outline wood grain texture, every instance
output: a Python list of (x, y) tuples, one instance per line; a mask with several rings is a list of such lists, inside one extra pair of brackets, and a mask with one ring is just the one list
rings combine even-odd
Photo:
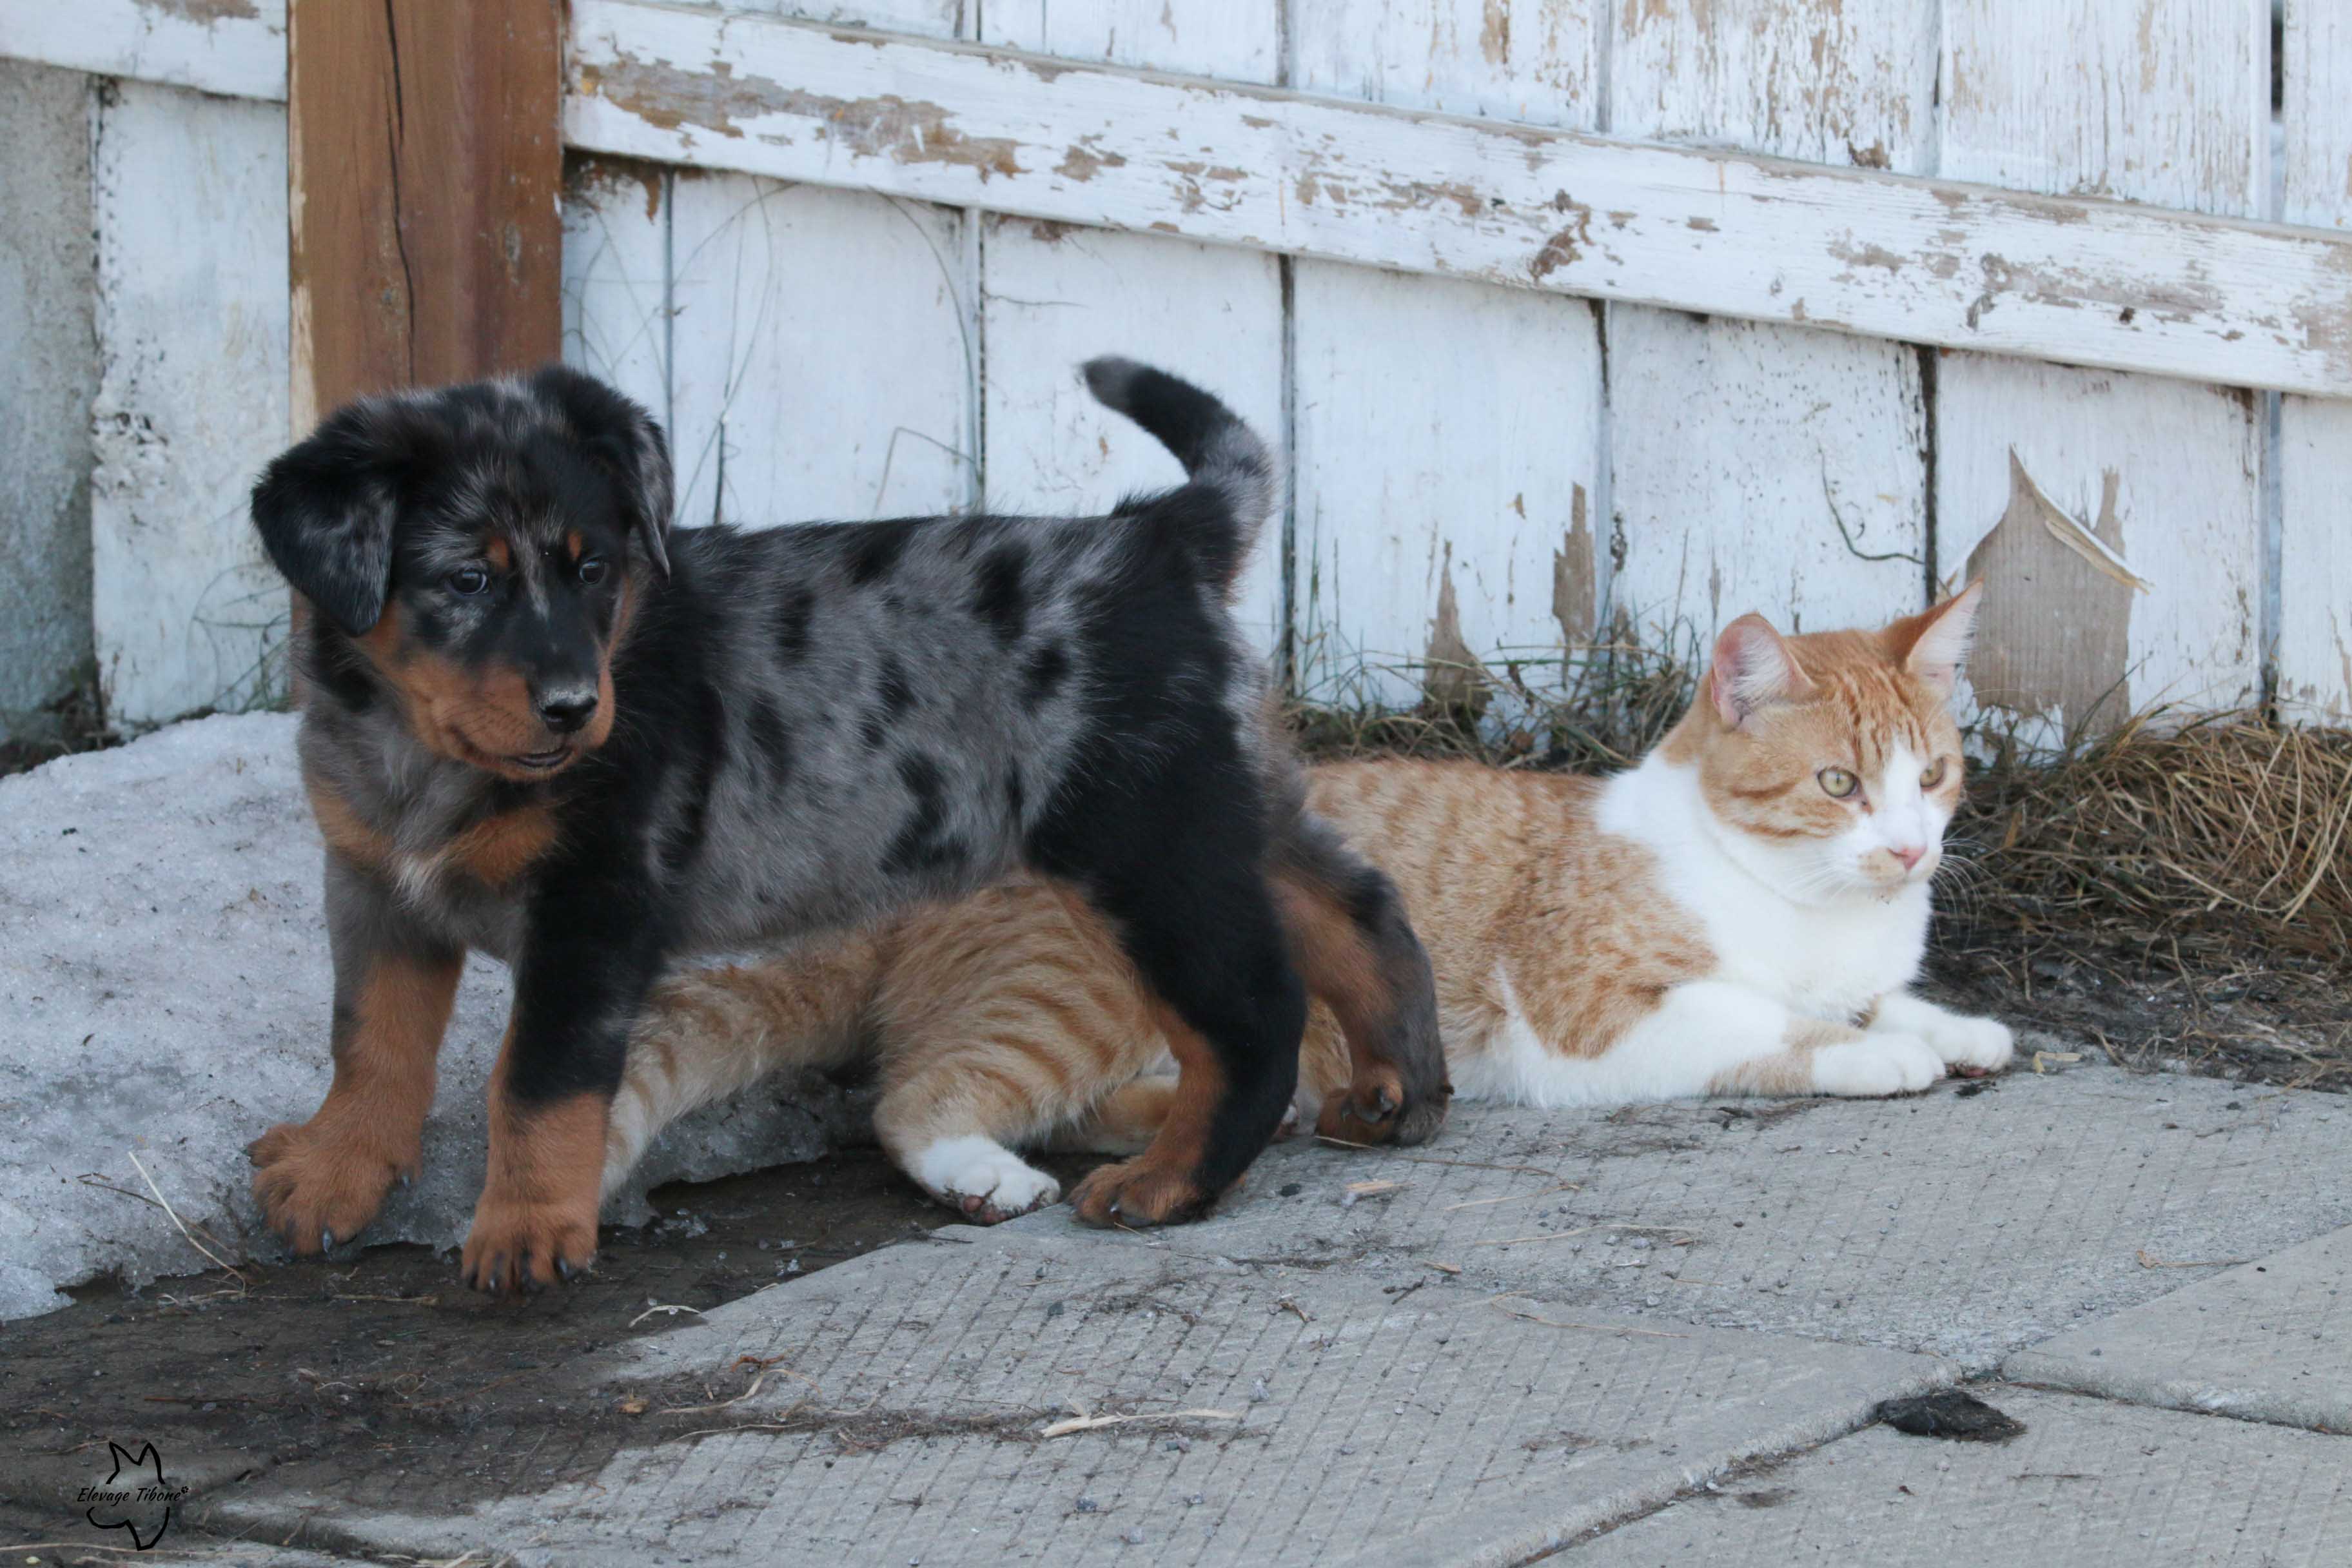
[[(2024, 366), (1979, 356), (1947, 355), (1937, 385), (1939, 569), (1952, 588), (1991, 567), (1971, 669), (2042, 668), (2048, 646), (2091, 663), (2053, 688), (2079, 695), (2117, 690), (2097, 714), (2036, 700), (2041, 692), (1971, 688), (1979, 704), (2019, 709), (2025, 739), (2044, 743), (2083, 728), (2105, 729), (2131, 708), (2163, 702), (2209, 709), (2237, 706), (2259, 699), (2260, 438), (2245, 393), (2056, 366)], [(2080, 558), (2044, 531), (1989, 552), (1985, 542), (2019, 520), (2012, 452), (2024, 473), (2062, 513), (2107, 543), (2150, 591), (2090, 598), (2059, 590)], [(2110, 622), (2118, 614), (2127, 622), (2119, 638)]]
[[(1297, 510), (1293, 603), (1301, 689), (1328, 700), (1405, 705), (1428, 693), (1447, 701), (1486, 700), (1487, 661), (1559, 658), (1564, 645), (1591, 638), (1603, 589), (1594, 537), (1601, 522), (1601, 354), (1597, 313), (1584, 302), (1532, 298), (1519, 290), (1304, 260), (1295, 263)], [(1292, 9), (1293, 83), (1304, 92), (1362, 98), (1397, 109), (1492, 115), (1551, 126), (1585, 127), (1599, 112), (1592, 7), (1573, 0), (1306, 0)], [(1459, 192), (1448, 205), (1454, 223), (1475, 222), (1475, 196)]]
[(220, 96), (282, 101), (286, 99), (286, 0), (0, 0), (0, 56), (26, 59), (104, 76), (188, 88)]
[(1411, 707), (1427, 688), (1446, 698), (1470, 697), (1469, 661), (1557, 660), (1564, 643), (1591, 637), (1596, 587), (1590, 576), (1599, 479), (1600, 342), (1593, 310), (1584, 301), (1359, 268), (1302, 264), (1296, 274), (1297, 556), (1295, 618), (1302, 691), (1322, 700)]
[(578, 0), (565, 126), (583, 149), (868, 187), (879, 192), (1065, 222), (1166, 233), (1298, 255), (2035, 357), (2332, 395), (2352, 391), (2352, 240), (2079, 198), (2016, 194), (1864, 170), (1830, 170), (1745, 154), (1633, 144), (1563, 132), (1330, 102), (1273, 89), (1202, 83), (756, 17), (731, 18), (627, 0)]
[(431, 385), (532, 366), (557, 358), (561, 342), (561, 16), (555, 0), (471, 6), (450, 0), (391, 0), (380, 8), (331, 0), (293, 0), (288, 25), (294, 419), (301, 428), (352, 396), (409, 385)]
[(1937, 57), (1937, 7), (1916, 0), (1713, 0), (1705, 4), (1641, 4), (1611, 7), (1609, 127), (1612, 134), (1734, 146), (1814, 163), (1926, 174), (1935, 173), (1935, 94)]
[(612, 384), (654, 413), (667, 429), (671, 418), (670, 366), (672, 327), (670, 294), (672, 174), (658, 166), (575, 156), (567, 169), (563, 212), (562, 351), (564, 363)]
[(1672, 312), (1615, 309), (1610, 316), (1612, 498), (1617, 525), (1609, 550), (1622, 558), (1611, 588), (1612, 616), (1647, 646), (1704, 651), (1725, 623), (1752, 610), (1787, 631), (1879, 625), (1920, 607), (1925, 595), (1926, 407), (1916, 354), (1901, 345)]
[(1294, 81), (1300, 89), (1334, 97), (1548, 127), (1591, 128), (1601, 124), (1596, 22), (1606, 0), (1290, 0)]
[(2256, 214), (2268, 180), (2269, 0), (1943, 0), (1945, 127), (1940, 173), (2024, 191), (2115, 198), (2192, 212), (2241, 216)]
[[(1101, 510), (1120, 492), (1154, 490), (1181, 480), (1181, 469), (1154, 440), (1097, 405), (1073, 374), (1084, 359), (1111, 352), (1161, 365), (1217, 392), (1277, 448), (1285, 443), (1284, 320), (1279, 268), (1273, 256), (1161, 237), (991, 217), (982, 233), (982, 315), (987, 369), (983, 412), (986, 505), (994, 510), (1062, 512)], [(1027, 2), (988, 5), (983, 15), (985, 41), (1077, 58), (1209, 74), (1237, 80), (1271, 80), (1280, 62), (1276, 10), (1255, 0), (1110, 0), (1082, 7)], [(1237, 609), (1255, 644), (1271, 656), (1279, 650), (1286, 624), (1285, 516), (1271, 521), (1241, 584)]]
[(282, 107), (127, 81), (104, 90), (95, 120), (91, 171), (97, 247), (98, 393), (93, 409), (92, 616), (100, 687), (110, 721), (133, 733), (200, 710), (255, 708), (283, 693), (280, 647), (288, 612), (284, 584), (266, 563), (246, 513), (251, 480), (287, 439), (288, 337), (286, 112)]
[[(2283, 709), (2294, 715), (2352, 720), (2352, 403), (2290, 395), (2281, 399), (2277, 688)], [(2286, 0), (2279, 183), (2286, 222), (2342, 230), (2352, 229), (2352, 13), (2336, 0)]]
[(935, 512), (972, 506), (977, 495), (971, 405), (978, 368), (964, 285), (962, 215), (923, 204), (740, 175), (682, 174), (676, 180), (669, 243), (672, 359), (668, 395), (681, 521), (768, 524)]
[[(2221, 707), (2259, 698), (2263, 599), (2260, 399), (2221, 389), (1947, 353), (1936, 378), (1937, 563), (1953, 585), (1971, 560), (2000, 566), (1977, 627), (1982, 666), (2039, 668), (2048, 644), (2100, 665), (2008, 700), (2027, 709), (2026, 731), (2043, 740), (2081, 731), (2085, 713), (2034, 707), (2051, 691), (2117, 690), (2093, 727), (2118, 722), (2129, 706), (2165, 701)], [(2046, 192), (2121, 197), (2218, 215), (2260, 213), (2267, 193), (2267, 0), (2189, 0), (2161, 8), (2121, 0), (2069, 0), (2027, 8), (1988, 0), (1954, 0), (1946, 6), (1945, 120), (1939, 165), (1947, 176), (2006, 181)], [(2032, 544), (2053, 569), (2037, 573), (2032, 556), (1984, 542), (2017, 516), (2012, 450), (2027, 479), (2085, 531), (2119, 530), (2124, 557), (2152, 588), (2096, 604), (2051, 602), (2048, 584), (2064, 580), (2063, 549), (2046, 530)], [(2119, 639), (2105, 616), (2126, 618)], [(2106, 668), (2117, 647), (2125, 668)]]
[[(1612, 618), (1648, 644), (1706, 648), (1727, 621), (1752, 610), (1803, 631), (1880, 623), (1920, 607), (1925, 595), (1926, 437), (1924, 395), (1916, 351), (1903, 343), (1618, 304), (1609, 309)], [(1921, 172), (1933, 163), (1936, 38), (1933, 11), (1906, 0), (1725, 0), (1706, 6), (1625, 5), (1611, 11), (1612, 132), (1672, 141), (1718, 142), (1829, 163)]]

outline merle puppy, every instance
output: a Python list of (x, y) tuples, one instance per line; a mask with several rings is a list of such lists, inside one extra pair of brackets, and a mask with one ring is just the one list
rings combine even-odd
[(257, 1199), (297, 1253), (327, 1248), (369, 1224), (390, 1184), (415, 1173), (438, 1047), (467, 947), (503, 956), (516, 973), (512, 1014), (489, 1093), (489, 1166), (462, 1265), (475, 1286), (520, 1289), (568, 1275), (593, 1258), (607, 1110), (636, 1011), (672, 958), (848, 922), (982, 883), (1019, 863), (1062, 880), (1109, 918), (1163, 1011), (1181, 1067), (1178, 1106), (1143, 1155), (1094, 1173), (1072, 1195), (1081, 1219), (1150, 1224), (1194, 1216), (1238, 1177), (1276, 1129), (1292, 1091), (1307, 989), (1333, 1003), (1359, 1064), (1336, 1131), (1361, 1141), (1428, 1137), (1446, 1103), (1429, 965), (1390, 884), (1304, 813), (1287, 755), (1265, 727), (1262, 675), (1228, 620), (1225, 595), (1276, 496), (1274, 459), (1217, 399), (1162, 372), (1108, 358), (1085, 367), (1093, 392), (1171, 447), (1190, 482), (1096, 519), (937, 518), (744, 531), (719, 526), (671, 533), (672, 477), (664, 435), (641, 407), (571, 370), (352, 404), (271, 465), (253, 493), (253, 521), (298, 595), (303, 773), (323, 839), (334, 978), (332, 1089), (310, 1122), (276, 1126), (252, 1145)]

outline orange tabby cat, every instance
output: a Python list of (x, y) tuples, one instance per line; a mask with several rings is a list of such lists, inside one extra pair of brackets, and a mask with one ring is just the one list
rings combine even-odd
[[(2012, 1050), (2002, 1025), (1952, 1014), (1909, 994), (1925, 949), (1931, 879), (1962, 783), (1958, 732), (1948, 708), (1979, 596), (1977, 587), (1880, 631), (1781, 636), (1757, 615), (1736, 621), (1719, 637), (1700, 699), (1639, 766), (1605, 780), (1410, 761), (1332, 764), (1312, 770), (1310, 805), (1395, 879), (1434, 966), (1448, 1069), (1464, 1095), (1543, 1106), (1622, 1103), (1709, 1094), (1884, 1095), (1921, 1089), (1948, 1068), (1998, 1069)], [(608, 1131), (608, 1193), (667, 1121), (784, 1065), (832, 1066), (877, 1050), (883, 1081), (877, 1131), (891, 1158), (938, 1199), (989, 1222), (1054, 1201), (1058, 1187), (1007, 1147), (1042, 1143), (1119, 1152), (1145, 1142), (1166, 1103), (1168, 1050), (1116, 943), (1091, 914), (1042, 885), (1013, 885), (767, 963), (671, 978), (637, 1037)], [(1318, 1005), (1309, 1023), (1298, 1097), (1307, 1114), (1349, 1082), (1349, 1060), (1338, 1024)]]

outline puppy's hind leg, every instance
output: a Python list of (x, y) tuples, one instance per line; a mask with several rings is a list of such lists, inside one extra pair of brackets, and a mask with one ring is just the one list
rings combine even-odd
[(1150, 872), (1097, 885), (1095, 899), (1120, 933), (1180, 1070), (1162, 1124), (1141, 1155), (1090, 1173), (1071, 1194), (1077, 1216), (1089, 1224), (1157, 1225), (1194, 1218), (1236, 1181), (1274, 1136), (1291, 1103), (1307, 1009), (1306, 993), (1255, 859), (1205, 855), (1166, 845)]
[(1276, 899), (1295, 955), (1309, 991), (1335, 1015), (1346, 1042), (1351, 1069), (1347, 1089), (1322, 1100), (1317, 1130), (1326, 1137), (1351, 1142), (1414, 1144), (1427, 1141), (1443, 1123), (1452, 1092), (1440, 1040), (1432, 966), (1390, 879), (1349, 850), (1327, 823), (1301, 810), (1279, 836), (1272, 865)]

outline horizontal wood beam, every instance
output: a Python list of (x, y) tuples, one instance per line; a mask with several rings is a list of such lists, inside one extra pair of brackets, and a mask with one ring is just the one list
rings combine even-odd
[(286, 97), (285, 0), (0, 0), (0, 55), (86, 72), (190, 88), (222, 96), (283, 101)]
[[(1734, 152), (1665, 147), (1362, 104), (649, 0), (574, 0), (563, 135), (580, 149), (854, 188), (1070, 223), (1150, 232), (1365, 265), (2065, 363), (2352, 398), (2352, 235), (1776, 160)], [(269, 100), (285, 97), (282, 0), (0, 0), (0, 55)]]
[(1061, 222), (1173, 235), (1306, 257), (2098, 367), (2336, 396), (2352, 396), (2352, 237), (2094, 200), (2045, 197), (1962, 184), (1467, 120), (854, 29), (629, 0), (573, 0), (564, 134), (571, 145), (596, 152), (847, 187)]

